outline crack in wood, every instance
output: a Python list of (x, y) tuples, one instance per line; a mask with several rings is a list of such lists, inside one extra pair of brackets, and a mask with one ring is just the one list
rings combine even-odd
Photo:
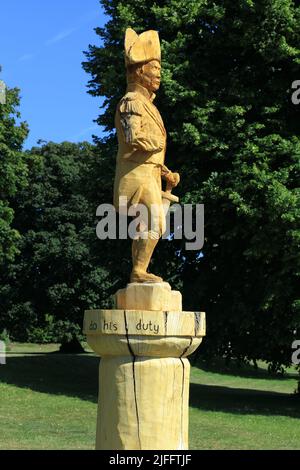
[(166, 311), (164, 311), (164, 320), (165, 332), (165, 336), (167, 336), (167, 328), (168, 316), (168, 312)]
[(201, 322), (201, 313), (199, 312), (194, 312), (195, 326), (195, 335), (196, 337), (200, 328)]
[(193, 338), (190, 338), (190, 344), (185, 348), (180, 357), (180, 359), (185, 355), (192, 345), (193, 342)]
[(185, 374), (185, 370), (184, 363), (182, 359), (182, 358), (187, 352), (191, 346), (193, 341), (193, 338), (190, 338), (190, 343), (184, 350), (179, 358), (180, 361), (182, 366), (182, 372), (183, 370), (182, 377), (182, 385), (181, 404), (181, 440), (183, 443), (183, 421), (184, 397), (184, 390)]
[(128, 330), (128, 326), (127, 321), (126, 312), (124, 309), (124, 318), (126, 335), (127, 343), (129, 351), (132, 357), (133, 380), (134, 389), (135, 409), (136, 409), (137, 427), (138, 437), (140, 449), (142, 449), (141, 445), (140, 432), (140, 424), (138, 408), (137, 397), (136, 388), (136, 384), (135, 367), (136, 357), (130, 344)]

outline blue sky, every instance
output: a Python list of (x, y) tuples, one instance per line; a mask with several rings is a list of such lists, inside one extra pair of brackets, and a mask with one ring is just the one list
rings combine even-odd
[(98, 0), (0, 0), (0, 63), (3, 69), (0, 76), (10, 88), (17, 87), (21, 90), (21, 108), (22, 120), (28, 121), (30, 132), (24, 148), (31, 148), (40, 139), (57, 142), (66, 141), (76, 142), (85, 140), (92, 141), (92, 134), (101, 135), (101, 129), (92, 121), (100, 114), (101, 99), (90, 96), (87, 92), (87, 83), (90, 77), (81, 67), (81, 63), (85, 58), (83, 51), (87, 50), (89, 44), (100, 45), (100, 39), (94, 31), (95, 27), (104, 25), (107, 19)]

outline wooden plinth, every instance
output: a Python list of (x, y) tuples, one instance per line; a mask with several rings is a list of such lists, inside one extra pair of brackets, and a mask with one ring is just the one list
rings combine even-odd
[[(99, 373), (99, 395), (96, 448), (114, 450), (165, 450), (188, 449), (188, 406), (190, 366), (186, 358), (199, 346), (205, 333), (205, 314), (201, 312), (188, 312), (150, 309), (159, 303), (167, 306), (163, 294), (164, 288), (171, 305), (181, 305), (181, 295), (172, 294), (168, 284), (163, 283), (155, 287), (159, 299), (153, 295), (153, 285), (128, 285), (129, 293), (119, 291), (116, 296), (116, 308), (112, 310), (90, 310), (85, 312), (84, 323), (84, 332), (91, 347), (101, 358)], [(120, 302), (123, 306), (127, 296), (130, 300), (130, 309), (119, 309)], [(139, 309), (132, 309), (134, 296), (139, 298)], [(141, 301), (144, 297), (147, 309), (143, 309)], [(137, 296), (140, 288), (141, 296)]]

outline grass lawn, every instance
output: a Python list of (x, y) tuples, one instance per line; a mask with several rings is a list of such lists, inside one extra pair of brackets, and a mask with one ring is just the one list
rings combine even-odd
[[(82, 355), (67, 355), (55, 354), (58, 345), (13, 344), (8, 356), (6, 365), (0, 365), (0, 420), (1, 424), (0, 449), (94, 449), (96, 427), (98, 358), (90, 353)], [(268, 374), (263, 364), (256, 370), (244, 367), (239, 369), (233, 368), (224, 369), (223, 364), (206, 366), (202, 364), (201, 368), (192, 367), (190, 397), (190, 449), (300, 449), (300, 399), (293, 394), (297, 384), (297, 373), (291, 368), (284, 377), (275, 377)]]

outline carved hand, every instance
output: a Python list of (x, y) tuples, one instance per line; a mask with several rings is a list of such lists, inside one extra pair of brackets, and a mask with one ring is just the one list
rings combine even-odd
[(175, 187), (179, 184), (180, 180), (180, 176), (179, 173), (176, 173), (170, 172), (164, 175), (164, 177), (167, 183), (167, 190)]

